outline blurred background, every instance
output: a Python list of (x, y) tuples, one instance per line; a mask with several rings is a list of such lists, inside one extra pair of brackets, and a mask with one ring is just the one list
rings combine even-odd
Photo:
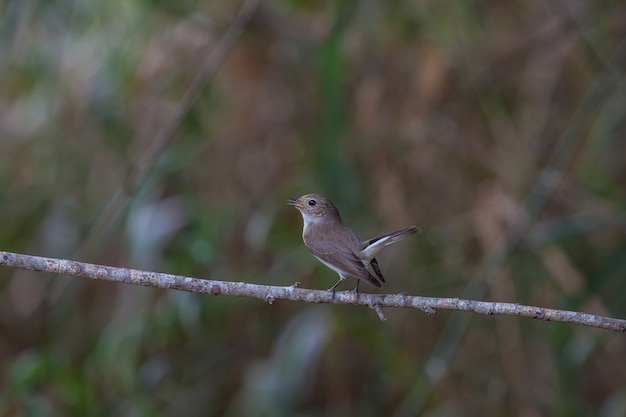
[[(378, 259), (388, 281), (383, 292), (514, 302), (626, 318), (626, 3), (618, 1), (493, 2), (481, 1), (280, 0), (221, 2), (142, 0), (95, 2), (76, 0), (0, 0), (0, 250), (215, 279), (325, 289), (334, 284), (337, 275), (314, 259), (301, 242), (301, 216), (285, 201), (313, 191), (333, 199), (346, 223), (365, 238), (417, 223), (423, 234), (388, 248)], [(626, 416), (626, 337), (612, 332), (573, 325), (441, 311), (432, 317), (415, 310), (386, 310), (386, 323), (366, 308), (281, 302), (271, 306), (255, 300), (205, 296), (2, 268), (0, 276), (0, 416), (476, 416)], [(353, 289), (354, 280), (339, 289)]]

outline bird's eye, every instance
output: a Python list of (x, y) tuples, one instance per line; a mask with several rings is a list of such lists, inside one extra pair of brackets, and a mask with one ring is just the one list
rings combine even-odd
[(308, 201), (308, 205), (312, 207), (316, 205), (316, 200), (312, 199)]

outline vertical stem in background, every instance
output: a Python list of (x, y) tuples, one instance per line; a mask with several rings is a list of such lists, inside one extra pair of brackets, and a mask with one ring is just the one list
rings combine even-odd
[(342, 48), (342, 40), (355, 14), (358, 3), (354, 0), (344, 0), (338, 3), (335, 20), (326, 38), (321, 45), (318, 60), (318, 68), (320, 100), (320, 127), (316, 138), (314, 167), (320, 182), (328, 194), (336, 196), (346, 196), (347, 201), (359, 194), (358, 181), (354, 171), (347, 161), (351, 159), (346, 157), (345, 136), (349, 116), (347, 90), (347, 73), (346, 62)]

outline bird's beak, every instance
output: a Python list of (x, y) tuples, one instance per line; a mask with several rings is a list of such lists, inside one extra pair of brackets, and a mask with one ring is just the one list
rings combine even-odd
[(288, 199), (290, 200), (287, 200), (287, 204), (295, 207), (300, 209), (306, 207), (298, 200), (292, 199)]

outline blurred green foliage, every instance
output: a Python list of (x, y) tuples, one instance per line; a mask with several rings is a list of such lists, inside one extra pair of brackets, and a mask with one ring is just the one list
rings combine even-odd
[[(336, 275), (312, 258), (300, 240), (301, 218), (284, 200), (311, 192), (326, 194), (340, 209), (344, 220), (365, 238), (415, 223), (424, 233), (393, 248), (379, 258), (389, 282), (383, 291), (450, 297), (467, 296), (626, 317), (626, 89), (626, 5), (622, 2), (503, 2), (263, 1), (220, 63), (203, 70), (231, 33), (240, 5), (231, 2), (10, 0), (0, 3), (0, 250), (228, 280), (327, 289)], [(257, 301), (203, 296), (2, 269), (0, 275), (0, 416), (208, 416), (437, 415), (609, 416), (626, 415), (625, 336), (587, 328), (506, 317), (480, 317), (444, 311), (431, 318), (414, 311), (388, 311), (384, 324), (368, 309), (283, 303), (270, 306)], [(193, 90), (198, 74), (210, 75), (205, 89)]]

